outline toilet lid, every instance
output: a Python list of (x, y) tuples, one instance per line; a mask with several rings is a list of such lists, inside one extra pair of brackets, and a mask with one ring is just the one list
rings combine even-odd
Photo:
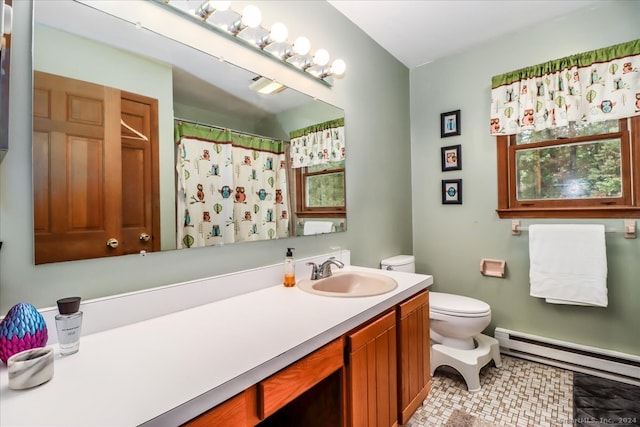
[(490, 313), (490, 306), (485, 302), (475, 299), (459, 295), (435, 292), (429, 292), (429, 298), (430, 310), (436, 311), (444, 314), (448, 313), (455, 314), (467, 317), (476, 316), (482, 316)]

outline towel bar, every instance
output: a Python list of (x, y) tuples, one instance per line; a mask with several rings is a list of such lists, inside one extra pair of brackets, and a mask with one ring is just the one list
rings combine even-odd
[[(636, 220), (624, 220), (622, 229), (611, 227), (605, 227), (605, 232), (620, 232), (624, 233), (624, 238), (629, 239), (637, 239), (636, 224)], [(515, 236), (520, 235), (522, 231), (528, 231), (528, 226), (522, 226), (520, 220), (511, 220), (511, 234)]]

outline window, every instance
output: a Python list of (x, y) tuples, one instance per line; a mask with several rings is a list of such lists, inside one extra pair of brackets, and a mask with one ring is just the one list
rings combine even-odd
[(325, 164), (305, 167), (295, 169), (296, 173), (296, 212), (299, 217), (343, 217), (346, 211), (345, 182), (345, 160)]
[(574, 123), (566, 127), (497, 137), (498, 169), (498, 213), (501, 218), (594, 218), (640, 217), (640, 116), (627, 119), (615, 120), (585, 124)]

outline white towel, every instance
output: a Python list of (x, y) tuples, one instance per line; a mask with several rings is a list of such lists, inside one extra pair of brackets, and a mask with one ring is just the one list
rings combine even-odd
[(605, 230), (603, 225), (577, 225), (573, 224), (563, 225), (558, 224), (548, 225), (537, 225), (529, 226), (530, 282), (530, 295), (534, 297), (545, 298), (547, 303), (582, 305), (591, 305), (603, 307), (608, 306), (607, 289), (607, 265), (605, 241)]
[(304, 226), (303, 235), (311, 235), (325, 233), (329, 233), (336, 230), (335, 229), (333, 222), (329, 221), (305, 221)]

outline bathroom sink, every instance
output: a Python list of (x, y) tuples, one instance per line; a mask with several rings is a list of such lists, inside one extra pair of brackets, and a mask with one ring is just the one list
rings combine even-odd
[(319, 295), (338, 297), (363, 297), (383, 294), (394, 290), (398, 285), (396, 281), (392, 278), (382, 274), (363, 272), (345, 271), (347, 272), (334, 272), (331, 277), (316, 280), (306, 279), (301, 280), (298, 284), (299, 288), (307, 292)]

